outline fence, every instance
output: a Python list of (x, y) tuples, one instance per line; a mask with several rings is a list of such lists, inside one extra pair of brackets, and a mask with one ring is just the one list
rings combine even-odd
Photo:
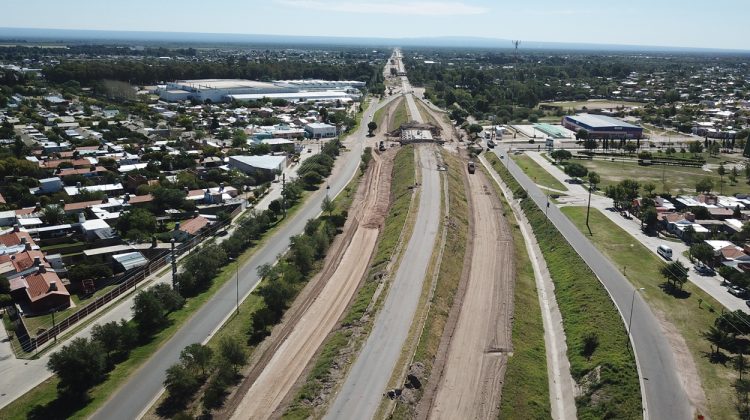
[[(56, 324), (33, 337), (28, 330), (25, 335), (30, 339), (22, 341), (24, 351), (32, 352), (50, 340), (124, 293), (137, 287), (137, 284), (164, 267), (171, 261), (170, 251), (165, 250), (162, 256), (152, 260), (143, 266), (122, 274), (121, 278), (117, 280), (120, 284), (95, 300)], [(212, 236), (218, 231), (231, 223), (232, 218), (242, 211), (242, 207), (238, 206), (231, 214), (229, 220), (211, 225), (198, 235), (187, 241), (175, 247), (175, 258), (189, 251), (203, 241), (207, 237)], [(26, 327), (21, 318), (21, 324), (26, 331)]]

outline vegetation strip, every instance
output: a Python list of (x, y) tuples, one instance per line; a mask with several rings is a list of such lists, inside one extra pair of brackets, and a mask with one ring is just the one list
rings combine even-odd
[(392, 174), (391, 195), (391, 205), (378, 241), (376, 253), (369, 273), (365, 281), (358, 291), (339, 328), (332, 332), (323, 344), (301, 389), (284, 414), (283, 418), (298, 419), (321, 416), (333, 393), (331, 388), (335, 387), (338, 379), (343, 377), (344, 373), (336, 370), (346, 370), (354, 360), (359, 349), (364, 342), (374, 319), (373, 302), (389, 261), (397, 257), (393, 252), (397, 247), (401, 234), (404, 229), (412, 202), (415, 179), (415, 154), (413, 146), (405, 146), (396, 155)]
[(489, 154), (488, 158), (493, 167), (514, 192), (515, 197), (521, 199), (521, 205), (534, 231), (552, 277), (568, 343), (568, 356), (571, 366), (571, 373), (580, 388), (580, 394), (576, 400), (578, 418), (640, 418), (642, 414), (640, 386), (634, 358), (629, 351), (628, 337), (621, 319), (608, 294), (594, 274), (552, 224), (546, 222), (544, 214), (531, 200), (525, 199), (525, 192), (496, 156)]
[[(645, 288), (642, 296), (656, 312), (674, 326), (682, 337), (692, 359), (696, 366), (699, 378), (690, 380), (700, 389), (702, 387), (707, 397), (707, 412), (701, 412), (701, 402), (691, 401), (697, 405), (699, 413), (715, 419), (733, 418), (737, 415), (735, 395), (732, 388), (732, 380), (737, 377), (730, 363), (722, 363), (716, 359), (710, 342), (703, 337), (713, 327), (718, 316), (724, 309), (722, 305), (695, 285), (689, 282), (683, 285), (682, 292), (677, 295), (667, 293), (665, 286), (666, 281), (660, 269), (666, 265), (656, 256), (600, 212), (592, 208), (589, 223), (594, 234), (589, 238), (603, 253), (620, 267), (626, 267), (623, 272), (635, 286)], [(581, 231), (588, 233), (585, 224), (585, 207), (568, 207), (561, 209)]]
[[(443, 262), (449, 262), (440, 265), (436, 286), (432, 296), (429, 313), (425, 321), (423, 330), (413, 358), (412, 365), (418, 365), (422, 372), (421, 377), (424, 382), (431, 374), (441, 341), (464, 269), (467, 265), (466, 252), (469, 245), (469, 218), (468, 203), (466, 194), (468, 190), (463, 179), (463, 164), (459, 159), (448, 153), (443, 153), (448, 171), (447, 181), (450, 200), (450, 212), (445, 224), (447, 231), (446, 241), (443, 251)], [(421, 399), (424, 388), (408, 391), (414, 393), (413, 398), (408, 402), (402, 398), (398, 400), (392, 415), (393, 418), (414, 418), (416, 405)]]
[[(550, 398), (543, 323), (534, 273), (519, 224), (505, 197), (497, 183), (491, 182), (504, 207), (504, 214), (508, 219), (513, 232), (516, 264), (516, 286), (514, 290), (514, 304), (516, 308), (523, 308), (523, 316), (514, 316), (512, 338), (514, 352), (508, 359), (500, 406), (500, 419), (532, 419), (551, 418)], [(479, 166), (484, 170), (484, 166)]]

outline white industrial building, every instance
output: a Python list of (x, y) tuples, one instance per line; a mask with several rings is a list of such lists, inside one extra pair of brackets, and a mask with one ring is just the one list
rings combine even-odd
[(230, 168), (237, 169), (245, 173), (254, 173), (259, 171), (274, 172), (282, 172), (286, 164), (286, 157), (282, 155), (242, 156), (242, 155), (228, 157), (228, 165)]
[(335, 100), (344, 99), (357, 100), (361, 95), (359, 89), (365, 86), (365, 82), (353, 81), (295, 80), (267, 82), (255, 81), (240, 79), (202, 79), (198, 80), (182, 80), (171, 82), (159, 89), (160, 98), (171, 102), (189, 100), (193, 100), (201, 102), (223, 102), (231, 100), (243, 100), (248, 101), (266, 98), (274, 99), (280, 98), (295, 102), (311, 100)]
[(315, 139), (328, 138), (336, 137), (337, 134), (335, 126), (324, 123), (311, 123), (304, 126), (305, 135), (306, 137)]

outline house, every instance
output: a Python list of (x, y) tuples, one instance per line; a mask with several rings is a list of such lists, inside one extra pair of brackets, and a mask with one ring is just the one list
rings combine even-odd
[(315, 139), (328, 138), (336, 137), (337, 134), (335, 126), (323, 123), (311, 123), (304, 126), (305, 135), (306, 137)]
[(105, 220), (97, 219), (90, 220), (80, 223), (80, 228), (87, 241), (91, 241), (99, 239), (107, 239), (114, 235), (114, 231)]
[(71, 302), (70, 298), (70, 294), (65, 286), (56, 273), (48, 270), (42, 265), (37, 271), (28, 275), (11, 280), (11, 294), (16, 302), (22, 305), (28, 305), (28, 311), (32, 313), (45, 313), (51, 310), (55, 310), (69, 307)]
[(176, 224), (173, 235), (175, 240), (180, 241), (186, 241), (196, 236), (204, 229), (209, 226), (210, 222), (208, 219), (199, 215), (198, 216)]
[(42, 252), (37, 250), (24, 250), (24, 251), (16, 253), (12, 255), (0, 255), (0, 275), (10, 279), (25, 275), (38, 269), (38, 267), (45, 265), (49, 266)]
[(709, 233), (709, 230), (695, 222), (695, 216), (688, 212), (684, 214), (680, 213), (661, 213), (659, 216), (659, 220), (663, 228), (669, 232), (683, 239), (684, 232), (688, 227), (692, 227), (694, 233), (701, 234), (705, 234)]
[(62, 181), (59, 177), (50, 177), (52, 178), (39, 179), (39, 188), (31, 188), (30, 191), (32, 194), (36, 194), (40, 195), (45, 194), (52, 194), (60, 191), (63, 189), (64, 185)]

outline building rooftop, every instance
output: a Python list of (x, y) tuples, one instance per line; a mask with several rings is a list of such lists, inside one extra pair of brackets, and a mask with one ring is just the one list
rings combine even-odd
[(622, 120), (608, 116), (583, 113), (573, 116), (567, 117), (587, 125), (593, 128), (604, 128), (613, 126), (617, 126), (629, 128), (642, 128), (626, 122)]
[(286, 157), (284, 156), (264, 155), (259, 156), (231, 156), (231, 158), (236, 160), (240, 162), (256, 168), (271, 170), (275, 170), (285, 161)]
[(175, 82), (174, 85), (186, 86), (195, 89), (228, 89), (251, 88), (259, 89), (262, 88), (274, 88), (276, 85), (272, 83), (248, 80), (244, 79), (195, 79), (193, 80), (180, 80)]

